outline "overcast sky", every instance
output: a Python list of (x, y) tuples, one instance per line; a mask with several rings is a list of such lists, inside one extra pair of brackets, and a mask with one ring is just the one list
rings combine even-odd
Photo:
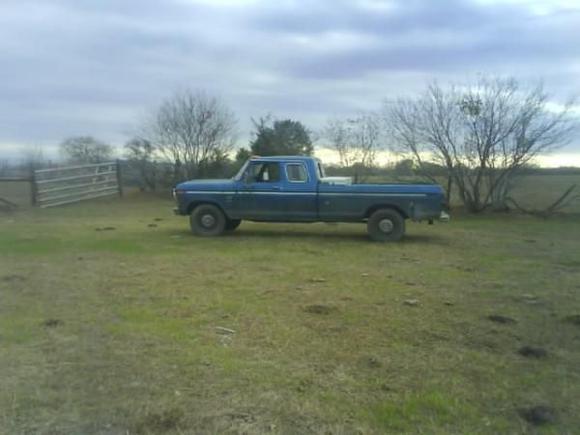
[[(0, 157), (17, 156), (20, 146), (41, 145), (49, 154), (63, 138), (73, 135), (90, 135), (121, 146), (146, 114), (179, 88), (203, 89), (222, 98), (237, 113), (242, 144), (250, 135), (250, 119), (271, 113), (276, 117), (298, 119), (312, 129), (319, 128), (329, 116), (351, 115), (361, 110), (378, 109), (383, 98), (418, 93), (428, 80), (463, 81), (481, 73), (514, 76), (524, 81), (543, 78), (546, 88), (560, 101), (580, 93), (580, 0), (451, 0), (447, 1), (417, 0), (301, 0), (0, 0)], [(580, 154), (579, 140), (562, 152)]]

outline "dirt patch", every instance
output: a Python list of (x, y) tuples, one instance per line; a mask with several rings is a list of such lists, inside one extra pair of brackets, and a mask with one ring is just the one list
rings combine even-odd
[(336, 308), (328, 305), (318, 304), (312, 304), (314, 305), (309, 305), (305, 307), (304, 306), (304, 311), (308, 313), (322, 315), (328, 315), (337, 310), (336, 309)]
[(156, 222), (160, 222), (164, 220), (161, 218), (154, 218), (153, 220)]
[(48, 319), (43, 322), (43, 326), (47, 328), (53, 328), (58, 327), (63, 325), (64, 323), (62, 320), (58, 319)]
[(527, 304), (532, 305), (536, 305), (540, 304), (540, 300), (537, 295), (529, 294), (523, 294), (518, 300)]
[(95, 231), (113, 231), (117, 229), (114, 227), (108, 226), (110, 227), (101, 227), (95, 228)]
[(231, 413), (226, 415), (232, 420), (245, 423), (255, 423), (257, 418), (253, 415), (249, 413), (239, 412), (235, 412), (237, 413)]
[(518, 350), (518, 353), (523, 356), (529, 358), (538, 358), (538, 359), (547, 357), (548, 353), (544, 348), (538, 347), (528, 346), (524, 346)]
[(173, 408), (159, 412), (153, 412), (148, 414), (135, 425), (135, 431), (140, 434), (151, 433), (160, 433), (172, 431), (178, 428), (183, 419), (184, 415), (183, 411), (180, 409)]
[(496, 323), (505, 324), (513, 324), (518, 322), (514, 319), (510, 317), (496, 314), (492, 314), (492, 315), (487, 316), (487, 319)]
[(152, 224), (148, 224), (148, 227), (153, 228), (157, 227), (159, 225), (155, 224), (151, 223)]
[(309, 281), (312, 283), (324, 283), (328, 281), (324, 278), (311, 278)]
[(535, 426), (545, 425), (556, 421), (556, 411), (552, 408), (548, 406), (540, 405), (532, 407), (520, 409), (518, 412), (521, 417), (529, 423)]
[(573, 324), (577, 326), (580, 326), (580, 314), (574, 314), (576, 315), (571, 315), (567, 316), (563, 319), (564, 321), (564, 322)]
[(379, 389), (384, 392), (394, 392), (395, 390), (393, 387), (386, 383), (384, 383), (380, 385)]
[(376, 357), (372, 356), (365, 359), (365, 365), (369, 368), (379, 368), (383, 365), (382, 364)]
[(6, 282), (21, 282), (26, 280), (25, 276), (13, 274), (11, 275), (2, 276), (1, 281)]

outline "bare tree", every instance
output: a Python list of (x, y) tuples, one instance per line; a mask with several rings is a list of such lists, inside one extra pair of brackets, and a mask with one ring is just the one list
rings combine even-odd
[(363, 113), (353, 119), (349, 119), (348, 122), (350, 124), (351, 134), (355, 146), (359, 151), (359, 160), (363, 167), (367, 168), (371, 168), (375, 166), (378, 151), (384, 147), (382, 140), (381, 127), (379, 117), (373, 113)]
[(200, 168), (208, 165), (218, 156), (226, 154), (231, 150), (235, 141), (235, 134), (236, 120), (233, 113), (217, 98), (208, 96), (204, 93), (187, 90), (176, 94), (161, 105), (147, 128), (151, 142), (163, 157), (171, 162), (174, 166), (174, 178), (178, 180), (184, 178), (195, 178), (199, 173)]
[(414, 99), (400, 99), (385, 105), (385, 115), (390, 135), (396, 148), (412, 157), (419, 168), (426, 168), (433, 163), (446, 167), (448, 196), (454, 183), (462, 201), (470, 211), (479, 212), (491, 206), (505, 206), (505, 200), (510, 188), (510, 183), (517, 171), (537, 156), (563, 145), (571, 139), (575, 124), (570, 112), (571, 102), (557, 110), (548, 110), (549, 97), (540, 85), (530, 88), (521, 87), (515, 79), (481, 78), (473, 84), (465, 86), (454, 86), (444, 89), (434, 82), (423, 95)]
[(382, 135), (382, 128), (379, 116), (373, 113), (361, 113), (356, 117), (343, 120), (336, 118), (329, 120), (324, 128), (323, 135), (327, 140), (331, 149), (338, 153), (341, 166), (346, 167), (353, 168), (355, 175), (355, 181), (359, 181), (365, 177), (369, 170), (376, 166), (377, 153), (384, 148), (384, 143)]
[(63, 141), (60, 146), (61, 153), (69, 162), (76, 163), (101, 163), (112, 159), (113, 153), (113, 148), (109, 145), (98, 140), (90, 136), (78, 136), (68, 138)]
[(323, 131), (322, 136), (326, 138), (329, 146), (332, 150), (336, 151), (339, 157), (339, 162), (340, 166), (347, 168), (352, 166), (358, 159), (359, 150), (354, 146), (347, 121), (337, 118), (333, 118), (328, 121)]
[(125, 153), (130, 166), (132, 166), (137, 172), (142, 184), (142, 188), (147, 188), (153, 191), (156, 189), (158, 174), (158, 167), (155, 161), (155, 149), (151, 143), (151, 142), (145, 139), (136, 137), (132, 139), (125, 144)]
[[(432, 112), (430, 107), (424, 109), (423, 105), (429, 103), (430, 99), (427, 93), (417, 100), (401, 98), (395, 101), (385, 101), (384, 112), (387, 131), (390, 138), (392, 149), (413, 160), (417, 173), (433, 183), (438, 183), (437, 175), (440, 173), (436, 169), (444, 167), (447, 179), (445, 188), (448, 203), (451, 199), (453, 183), (453, 161), (446, 146), (441, 146), (441, 140), (434, 141), (430, 144), (426, 138), (430, 138), (428, 125), (424, 111)], [(437, 138), (441, 139), (442, 135), (438, 133)], [(441, 112), (446, 108), (440, 107)]]

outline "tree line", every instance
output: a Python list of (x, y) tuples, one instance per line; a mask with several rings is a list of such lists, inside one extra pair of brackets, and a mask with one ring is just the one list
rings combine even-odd
[[(526, 86), (511, 78), (482, 77), (468, 84), (442, 86), (434, 81), (421, 94), (405, 98), (389, 99), (376, 111), (362, 112), (351, 117), (331, 118), (321, 130), (313, 133), (299, 121), (288, 119), (273, 119), (270, 115), (253, 121), (253, 135), (247, 147), (242, 147), (234, 154), (238, 130), (235, 114), (219, 99), (202, 92), (187, 90), (175, 94), (163, 102), (151, 117), (139, 128), (139, 133), (124, 145), (125, 157), (143, 188), (151, 189), (188, 179), (233, 174), (250, 155), (311, 155), (314, 151), (313, 135), (321, 145), (334, 151), (339, 159), (333, 172), (352, 176), (355, 182), (363, 182), (377, 171), (379, 154), (387, 150), (398, 156), (398, 162), (392, 166), (394, 175), (443, 184), (449, 201), (454, 193), (469, 211), (478, 212), (491, 208), (498, 209), (507, 207), (509, 195), (517, 176), (529, 170), (535, 157), (563, 146), (574, 138), (578, 123), (572, 112), (573, 100), (561, 106), (555, 106), (541, 84)], [(76, 137), (62, 141), (61, 150), (68, 160), (78, 162), (96, 162), (111, 159), (113, 148), (91, 137)]]

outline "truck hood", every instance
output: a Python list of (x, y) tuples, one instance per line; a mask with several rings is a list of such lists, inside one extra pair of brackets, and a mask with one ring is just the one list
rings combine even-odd
[(176, 186), (176, 189), (179, 190), (212, 191), (222, 191), (233, 190), (235, 182), (231, 179), (200, 179), (198, 180), (192, 180), (181, 183)]

